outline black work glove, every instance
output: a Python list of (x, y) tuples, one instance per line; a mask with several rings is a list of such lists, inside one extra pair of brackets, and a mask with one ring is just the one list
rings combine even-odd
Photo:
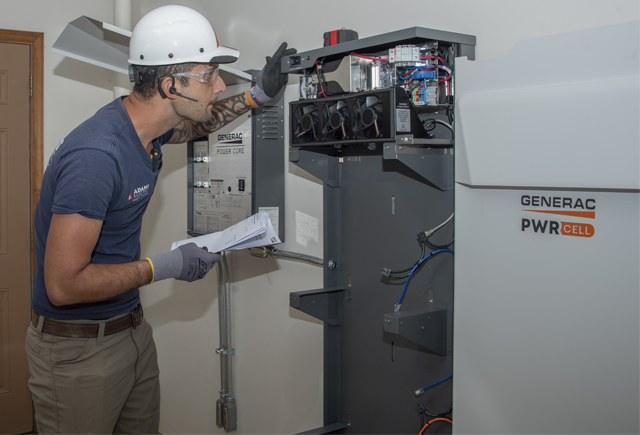
[(280, 62), (282, 57), (292, 55), (298, 51), (294, 48), (287, 49), (287, 43), (283, 42), (272, 57), (266, 56), (266, 64), (256, 77), (256, 84), (251, 90), (251, 96), (254, 102), (259, 106), (263, 105), (276, 96), (280, 91), (284, 85), (286, 78), (286, 74), (281, 73)]
[(168, 252), (152, 257), (148, 259), (152, 265), (153, 272), (154, 276), (152, 282), (170, 278), (191, 282), (203, 278), (216, 262), (220, 260), (220, 255), (213, 253), (209, 253), (206, 248), (200, 248), (194, 243), (188, 243)]

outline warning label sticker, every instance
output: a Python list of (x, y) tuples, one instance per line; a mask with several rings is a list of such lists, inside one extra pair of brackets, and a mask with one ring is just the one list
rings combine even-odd
[(410, 109), (404, 109), (396, 108), (396, 132), (411, 132), (411, 124)]

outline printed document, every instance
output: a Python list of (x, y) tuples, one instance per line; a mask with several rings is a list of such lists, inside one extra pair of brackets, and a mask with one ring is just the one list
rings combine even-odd
[(273, 227), (266, 211), (262, 211), (222, 231), (204, 235), (179, 241), (173, 243), (171, 249), (175, 249), (180, 246), (189, 243), (195, 243), (201, 248), (206, 247), (208, 251), (215, 253), (223, 251), (236, 250), (274, 245), (282, 243)]

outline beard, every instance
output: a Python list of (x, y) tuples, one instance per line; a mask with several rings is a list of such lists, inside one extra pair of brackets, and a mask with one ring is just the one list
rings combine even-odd
[[(208, 108), (209, 104), (213, 104), (216, 100), (201, 99), (194, 101), (178, 96), (179, 100), (178, 104), (175, 105), (175, 110), (178, 115), (184, 119), (194, 122), (197, 122), (201, 123), (210, 121), (213, 116), (210, 109)], [(185, 93), (185, 95), (191, 96), (189, 95)]]

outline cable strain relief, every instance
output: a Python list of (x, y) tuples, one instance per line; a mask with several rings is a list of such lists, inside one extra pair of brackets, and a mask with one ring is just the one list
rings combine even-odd
[(390, 277), (392, 270), (388, 268), (383, 268), (381, 272), (381, 274), (387, 277)]
[(394, 312), (399, 312), (400, 308), (401, 308), (401, 304), (396, 304), (394, 307)]

